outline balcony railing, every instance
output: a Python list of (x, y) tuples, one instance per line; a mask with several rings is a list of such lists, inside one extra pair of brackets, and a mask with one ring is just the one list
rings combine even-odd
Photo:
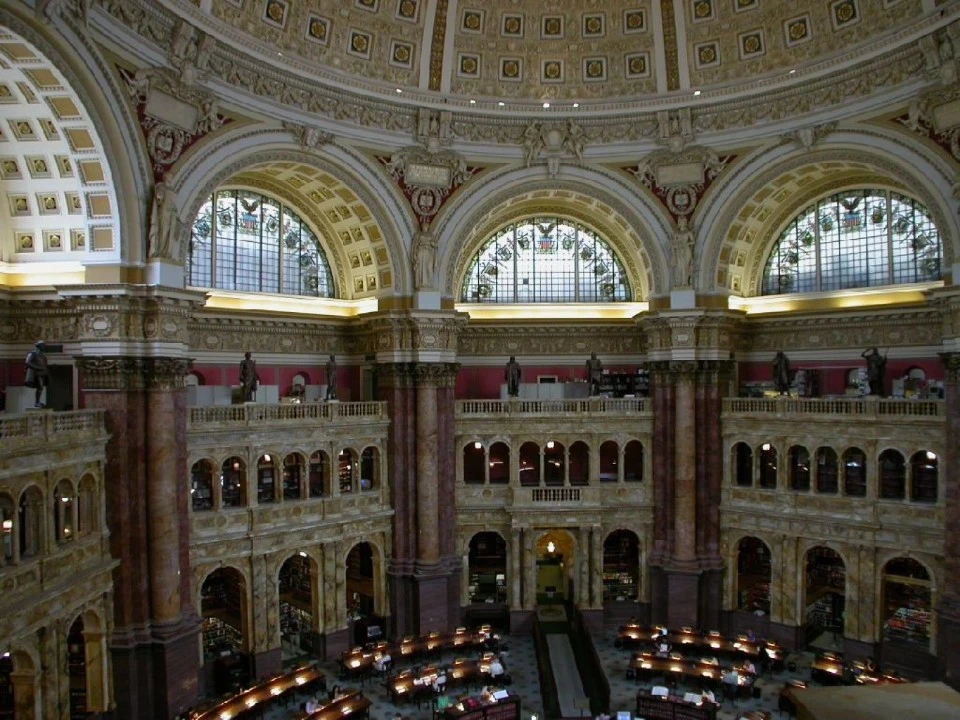
[(278, 404), (250, 404), (223, 406), (197, 407), (188, 407), (188, 429), (199, 429), (205, 426), (224, 425), (242, 426), (281, 423), (300, 423), (305, 421), (337, 423), (347, 420), (366, 420), (375, 421), (388, 419), (386, 402), (329, 403)]
[(531, 490), (531, 501), (534, 503), (556, 503), (575, 502), (579, 503), (581, 500), (581, 489), (572, 487), (563, 487), (561, 488), (535, 488)]
[(920, 417), (941, 418), (946, 416), (945, 403), (941, 400), (909, 400), (874, 398), (838, 398), (834, 399), (812, 398), (791, 398), (786, 396), (771, 398), (728, 398), (723, 400), (723, 412), (740, 414), (789, 415), (802, 414), (856, 416), (867, 417)]
[(567, 414), (635, 414), (644, 412), (647, 408), (647, 401), (643, 398), (594, 398), (554, 400), (520, 399), (498, 400), (461, 400), (456, 402), (456, 417), (496, 416), (498, 415), (511, 416), (521, 415), (532, 416), (540, 415), (545, 416)]
[(104, 410), (98, 409), (66, 412), (38, 411), (0, 417), (0, 441), (16, 439), (28, 439), (34, 441), (54, 441), (68, 434), (80, 433), (92, 438), (104, 431)]

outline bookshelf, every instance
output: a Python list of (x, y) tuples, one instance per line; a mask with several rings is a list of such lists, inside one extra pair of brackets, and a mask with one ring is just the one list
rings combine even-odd
[(507, 559), (507, 550), (505, 542), (498, 534), (490, 532), (478, 533), (471, 541), (469, 555), (469, 591), (471, 603), (507, 603), (506, 571)]
[(621, 398), (627, 395), (631, 395), (635, 397), (649, 397), (649, 372), (643, 368), (633, 372), (627, 372), (607, 373), (602, 376), (598, 393), (602, 396)]
[(636, 601), (639, 596), (639, 550), (636, 537), (631, 533), (619, 531), (610, 535), (604, 542), (602, 580), (604, 601)]

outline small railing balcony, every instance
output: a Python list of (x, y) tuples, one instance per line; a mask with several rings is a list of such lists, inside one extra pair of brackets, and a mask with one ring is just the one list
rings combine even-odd
[(80, 438), (88, 440), (105, 434), (104, 409), (92, 409), (64, 412), (38, 411), (0, 417), (0, 453), (57, 443), (70, 442)]

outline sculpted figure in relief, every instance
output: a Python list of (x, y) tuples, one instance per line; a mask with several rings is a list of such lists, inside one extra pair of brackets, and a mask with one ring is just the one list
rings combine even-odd
[(179, 236), (181, 222), (176, 205), (176, 193), (170, 184), (170, 173), (165, 173), (161, 182), (157, 183), (155, 187), (148, 241), (148, 257), (168, 259), (178, 261), (182, 260)]
[(542, 130), (540, 123), (533, 122), (523, 131), (522, 142), (524, 149), (524, 163), (525, 167), (530, 167), (539, 157), (544, 145)]
[(678, 230), (673, 242), (674, 270), (674, 287), (691, 287), (694, 244), (694, 234), (688, 225), (687, 216), (681, 216), (678, 221)]
[(429, 226), (425, 226), (417, 233), (414, 243), (413, 257), (416, 289), (424, 289), (433, 287), (433, 278), (435, 270), (437, 245), (436, 236), (429, 230)]

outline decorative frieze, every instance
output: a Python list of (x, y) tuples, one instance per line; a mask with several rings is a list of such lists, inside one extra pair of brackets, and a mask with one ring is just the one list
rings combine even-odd
[(125, 356), (109, 357), (84, 356), (76, 358), (76, 364), (83, 376), (85, 390), (136, 390), (145, 389), (174, 390), (183, 388), (185, 375), (191, 363), (186, 359), (163, 357), (153, 358), (129, 357)]

